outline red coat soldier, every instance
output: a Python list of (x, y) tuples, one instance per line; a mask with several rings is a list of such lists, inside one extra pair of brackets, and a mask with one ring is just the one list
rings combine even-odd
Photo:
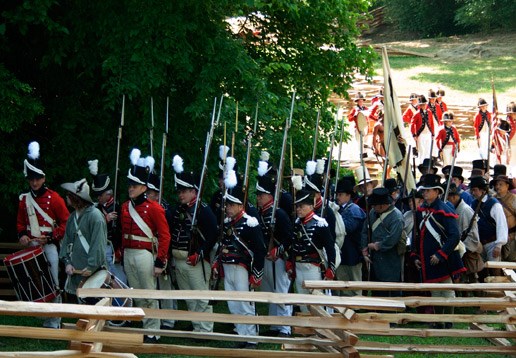
[(427, 108), (427, 100), (424, 95), (420, 95), (418, 104), (419, 110), (413, 117), (410, 126), (411, 132), (417, 144), (418, 155), (421, 161), (430, 157), (431, 153), (432, 139), (434, 137), (435, 131), (433, 116), (431, 112)]
[(410, 102), (407, 108), (403, 114), (403, 119), (404, 123), (411, 123), (413, 117), (418, 111), (418, 95), (415, 93), (411, 93), (410, 98), (409, 97)]
[(492, 117), (491, 113), (487, 109), (488, 105), (485, 99), (479, 97), (478, 106), (479, 110), (474, 119), (474, 128), (481, 159), (488, 159), (488, 152), (490, 149), (491, 143), (489, 143), (489, 136), (492, 126)]
[(428, 110), (432, 113), (433, 117), (437, 124), (438, 125), (442, 125), (441, 119), (442, 119), (443, 112), (442, 111), (441, 106), (437, 105), (436, 98), (437, 100), (437, 96), (436, 92), (431, 89), (430, 89), (428, 93), (428, 102), (429, 100), (428, 106)]
[(453, 112), (445, 112), (443, 115), (443, 122), (444, 126), (440, 129), (437, 135), (436, 140), (437, 146), (439, 153), (442, 153), (443, 161), (443, 166), (451, 165), (453, 156), (455, 155), (455, 151), (460, 151), (460, 138), (459, 134), (457, 130), (452, 124), (454, 117)]

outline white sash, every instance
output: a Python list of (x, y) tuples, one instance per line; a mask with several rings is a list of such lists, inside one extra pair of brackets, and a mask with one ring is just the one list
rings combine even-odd
[(40, 227), (35, 210), (42, 216), (44, 220), (48, 222), (54, 228), (54, 220), (39, 206), (30, 193), (26, 193), (21, 195), (25, 197), (25, 202), (28, 216), (29, 220), (31, 235), (34, 237), (41, 237), (41, 232)]
[(371, 231), (372, 232), (374, 232), (379, 225), (383, 222), (383, 218), (384, 219), (394, 210), (392, 209), (389, 210), (381, 214), (375, 221), (372, 226)]
[(129, 202), (129, 212), (131, 217), (142, 231), (149, 239), (153, 239), (153, 235), (152, 231), (149, 227), (144, 221), (135, 209), (132, 203), (133, 202)]
[(78, 226), (78, 215), (79, 214), (75, 213), (74, 222), (77, 234), (82, 245), (84, 249), (87, 254), (89, 253), (90, 246)]

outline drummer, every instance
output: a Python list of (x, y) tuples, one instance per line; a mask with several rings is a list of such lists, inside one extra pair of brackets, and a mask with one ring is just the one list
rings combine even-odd
[(90, 196), (90, 189), (86, 179), (82, 179), (73, 183), (65, 183), (60, 186), (66, 190), (66, 198), (68, 205), (76, 209), (70, 215), (68, 219), (59, 257), (64, 264), (67, 277), (66, 283), (64, 288), (67, 293), (71, 295), (76, 295), (76, 290), (81, 282), (102, 267), (107, 267), (106, 255), (105, 251), (107, 244), (107, 226), (106, 221), (102, 213), (96, 209)]
[[(62, 197), (56, 192), (47, 188), (43, 162), (40, 157), (40, 146), (38, 142), (31, 142), (29, 146), (28, 159), (24, 159), (24, 174), (28, 181), (30, 188), (29, 192), (25, 193), (20, 196), (17, 218), (17, 231), (20, 244), (24, 246), (42, 246), (50, 267), (50, 271), (55, 282), (59, 283), (58, 272), (58, 243), (62, 239), (69, 214), (68, 210)], [(44, 319), (43, 327), (52, 328), (60, 328), (61, 320), (58, 316)], [(61, 295), (52, 300), (56, 303), (61, 303)]]

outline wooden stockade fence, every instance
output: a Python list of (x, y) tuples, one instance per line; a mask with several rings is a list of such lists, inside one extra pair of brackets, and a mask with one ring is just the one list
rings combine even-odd
[[(516, 355), (513, 341), (516, 337), (516, 274), (513, 270), (515, 263), (490, 263), (488, 267), (502, 269), (506, 277), (493, 279), (493, 283), (479, 284), (409, 284), (371, 282), (305, 281), (305, 287), (312, 289), (312, 294), (278, 294), (263, 292), (241, 292), (211, 291), (170, 291), (79, 289), (79, 297), (103, 297), (96, 306), (61, 304), (0, 301), (0, 314), (18, 316), (56, 316), (77, 318), (77, 324), (65, 324), (63, 330), (31, 327), (0, 326), (0, 336), (70, 341), (69, 350), (54, 352), (1, 352), (0, 356), (133, 357), (138, 353), (222, 357), (386, 357), (398, 353), (453, 354), (489, 354)], [(162, 310), (116, 307), (109, 307), (111, 297), (166, 299), (207, 299), (217, 301), (237, 300), (264, 303), (290, 304), (307, 306), (308, 312), (289, 317), (231, 315), (226, 313), (199, 313), (177, 310)], [(166, 330), (147, 330), (140, 328), (115, 327), (105, 324), (106, 320), (126, 320), (139, 321), (145, 318), (165, 318), (181, 321), (209, 321), (235, 324), (292, 325), (295, 337), (239, 336), (233, 334)], [(458, 297), (454, 299), (421, 296), (392, 298), (327, 296), (322, 293), (325, 289), (339, 290), (394, 290), (414, 292), (449, 289), (459, 292), (498, 292), (496, 297)], [(399, 344), (361, 340), (365, 336), (389, 336), (427, 338), (437, 337), (482, 339), (485, 345), (458, 344), (413, 344), (410, 338)], [(205, 344), (205, 340), (223, 342), (250, 342), (281, 345), (281, 350), (250, 350), (212, 347)], [(476, 307), (480, 310), (474, 313), (432, 314), (415, 313), (413, 308), (430, 305), (454, 307)], [(172, 344), (143, 344), (143, 335), (151, 335), (196, 340), (195, 346)], [(455, 322), (460, 328), (437, 329), (423, 328), (431, 322)], [(403, 326), (413, 322), (425, 322), (424, 327)], [(326, 307), (334, 308), (333, 314), (327, 313)]]

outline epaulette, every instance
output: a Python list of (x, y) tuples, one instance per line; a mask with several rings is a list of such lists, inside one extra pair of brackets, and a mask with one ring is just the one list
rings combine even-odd
[(254, 217), (251, 216), (247, 214), (244, 214), (244, 218), (246, 219), (246, 224), (250, 227), (255, 227), (259, 225), (259, 224), (258, 220)]
[(328, 227), (328, 223), (327, 223), (326, 219), (323, 218), (317, 215), (314, 215), (313, 217), (317, 222), (317, 226), (322, 227)]

